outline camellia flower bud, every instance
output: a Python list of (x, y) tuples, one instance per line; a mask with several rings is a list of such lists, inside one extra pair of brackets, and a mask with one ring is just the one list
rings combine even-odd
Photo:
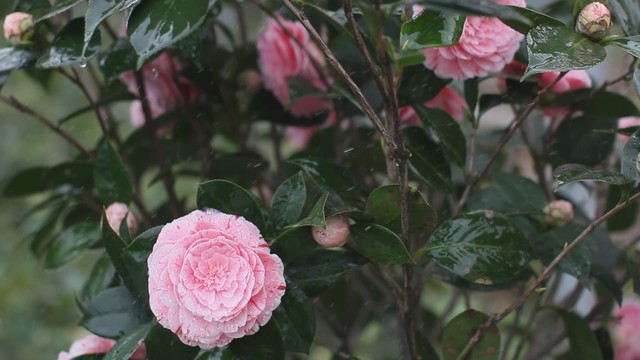
[(15, 12), (6, 16), (4, 20), (3, 27), (4, 36), (8, 40), (10, 44), (15, 45), (23, 42), (29, 39), (33, 34), (34, 23), (33, 16), (27, 13)]
[(107, 220), (110, 226), (116, 233), (120, 233), (120, 225), (125, 217), (127, 217), (127, 226), (130, 234), (134, 237), (137, 233), (138, 227), (137, 220), (134, 214), (131, 212), (126, 204), (116, 202), (108, 206), (105, 212)]
[(557, 226), (561, 226), (566, 224), (570, 222), (574, 217), (573, 206), (570, 202), (563, 200), (556, 200), (551, 202), (544, 208), (545, 218), (547, 222), (553, 224)]
[(592, 2), (583, 8), (579, 14), (576, 23), (576, 31), (589, 37), (594, 39), (598, 39), (602, 38), (607, 30), (611, 25), (611, 17), (610, 10), (603, 4), (599, 2)]
[(343, 216), (337, 215), (338, 216), (333, 216), (326, 219), (326, 230), (320, 227), (312, 226), (312, 233), (313, 237), (317, 243), (324, 247), (333, 247), (342, 246), (347, 240), (350, 234), (349, 227), (349, 222), (347, 218)]

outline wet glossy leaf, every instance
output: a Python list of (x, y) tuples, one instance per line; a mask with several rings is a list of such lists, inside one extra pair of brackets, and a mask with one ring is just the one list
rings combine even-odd
[[(401, 199), (399, 185), (387, 185), (378, 188), (371, 192), (366, 204), (366, 211), (374, 218), (376, 222), (386, 227), (399, 233), (401, 229)], [(409, 209), (410, 229), (416, 233), (421, 233), (431, 230), (435, 227), (437, 220), (437, 215), (424, 198), (421, 193), (417, 191), (410, 191)]]
[(538, 25), (545, 24), (553, 25), (558, 26), (565, 26), (562, 22), (552, 17), (540, 12), (534, 10), (529, 8), (516, 6), (507, 6), (512, 10), (529, 19), (530, 23), (528, 24), (524, 22), (520, 21), (514, 21), (506, 19), (502, 19), (505, 24), (506, 24), (515, 30), (525, 35), (534, 27)]
[(115, 275), (115, 269), (111, 261), (108, 256), (103, 256), (95, 263), (88, 278), (85, 282), (82, 289), (82, 300), (88, 300), (109, 287)]
[(614, 16), (614, 21), (619, 24), (627, 35), (635, 35), (640, 34), (640, 4), (635, 0), (608, 0), (607, 4), (608, 4), (612, 11)]
[(254, 223), (263, 233), (268, 233), (270, 229), (266, 221), (268, 218), (268, 212), (262, 203), (256, 196), (234, 183), (224, 180), (212, 180), (198, 185), (197, 198), (197, 203), (199, 208), (207, 208), (216, 209), (225, 213), (243, 216), (248, 220)]
[[(485, 324), (488, 319), (486, 314), (470, 309), (456, 316), (448, 322), (443, 331), (442, 348), (443, 360), (456, 360), (468, 343), (478, 329)], [(494, 324), (485, 330), (480, 340), (474, 347), (471, 353), (464, 359), (475, 360), (495, 360), (499, 359), (501, 341), (500, 332), (497, 326)]]
[(45, 182), (46, 174), (48, 173), (49, 169), (45, 167), (36, 167), (28, 169), (22, 171), (13, 176), (3, 190), (3, 196), (7, 198), (26, 196), (46, 190)]
[(569, 338), (570, 348), (569, 352), (564, 354), (563, 356), (568, 359), (599, 360), (602, 360), (602, 356), (598, 344), (598, 342), (587, 321), (574, 313), (561, 309), (556, 309), (564, 322), (566, 335)]
[(84, 18), (76, 18), (67, 23), (63, 29), (59, 32), (50, 47), (37, 59), (36, 67), (48, 69), (51, 68), (57, 68), (62, 66), (86, 63), (87, 59), (91, 58), (99, 49), (101, 45), (101, 38), (99, 32), (96, 32), (94, 36), (89, 43), (87, 50), (83, 53), (82, 29), (84, 28)]
[(104, 204), (110, 204), (114, 202), (121, 202), (127, 204), (131, 202), (133, 193), (131, 181), (127, 170), (120, 156), (111, 145), (108, 141), (103, 141), (99, 146), (96, 153), (94, 172), (94, 179), (95, 189), (99, 197)]
[(430, 139), (423, 129), (416, 127), (408, 127), (403, 130), (403, 134), (405, 138), (405, 144), (411, 153), (409, 161), (410, 168), (415, 175), (422, 181), (429, 185), (437, 188), (446, 192), (453, 192), (453, 187), (451, 180), (451, 170), (440, 146)]
[(136, 351), (140, 344), (142, 344), (145, 338), (149, 333), (151, 329), (155, 324), (155, 320), (142, 326), (118, 339), (114, 345), (104, 357), (104, 360), (116, 360), (129, 359), (132, 354)]
[(272, 318), (266, 325), (262, 326), (256, 334), (240, 338), (233, 341), (229, 347), (238, 360), (243, 360), (261, 359), (268, 360), (285, 360), (285, 350), (281, 333), (275, 321)]
[(90, 42), (99, 26), (102, 22), (112, 15), (130, 8), (140, 3), (140, 0), (89, 0), (87, 10), (85, 17), (84, 38), (83, 53), (86, 52), (87, 47), (90, 46)]
[(603, 46), (595, 43), (564, 26), (556, 25), (543, 24), (535, 27), (527, 34), (527, 48), (529, 56), (529, 63), (523, 79), (535, 74), (552, 71), (562, 72), (571, 70), (588, 69), (602, 62), (606, 57), (606, 52)]
[(317, 296), (323, 292), (343, 275), (352, 270), (367, 263), (367, 259), (354, 252), (344, 249), (318, 249), (307, 257), (291, 263), (286, 267), (285, 272), (289, 279), (297, 285), (310, 297)]
[[(571, 243), (583, 231), (580, 227), (573, 224), (569, 224), (538, 235), (532, 241), (534, 249), (544, 264), (547, 265), (552, 262), (559, 253), (563, 251), (567, 244)], [(563, 259), (558, 265), (557, 269), (576, 278), (586, 287), (590, 287), (589, 278), (593, 252), (593, 242), (591, 236), (584, 240)]]
[(316, 203), (311, 210), (308, 216), (298, 222), (287, 227), (288, 228), (304, 227), (313, 226), (321, 227), (326, 229), (325, 214), (325, 208), (329, 193), (325, 192)]
[(631, 55), (637, 58), (640, 58), (640, 36), (634, 36), (626, 38), (616, 38), (609, 41), (605, 44), (615, 46), (621, 49)]
[(545, 193), (538, 184), (528, 179), (518, 175), (506, 173), (499, 173), (492, 176), (491, 181), (491, 186), (483, 189), (474, 193), (469, 201), (469, 207), (474, 210), (485, 209), (490, 209), (507, 214), (529, 212), (541, 212), (547, 203)]
[(43, 15), (36, 18), (35, 21), (36, 23), (50, 18), (62, 13), (66, 11), (81, 2), (83, 0), (60, 0), (56, 1), (46, 14)]
[(27, 48), (17, 47), (6, 47), (0, 49), (0, 74), (5, 73), (10, 71), (27, 67), (31, 66), (35, 61), (37, 57), (35, 53), (31, 51)]
[(151, 320), (151, 316), (139, 300), (134, 297), (125, 287), (121, 286), (107, 289), (93, 297), (88, 303), (84, 304), (84, 316), (79, 324), (95, 334), (103, 337), (112, 338), (116, 338), (133, 331), (146, 324)]
[(285, 350), (290, 351), (308, 353), (314, 338), (316, 329), (315, 314), (312, 303), (300, 289), (293, 283), (288, 283), (286, 291), (281, 301), (281, 305), (273, 312), (273, 317), (282, 334)]
[(411, 264), (415, 263), (400, 237), (388, 229), (378, 224), (358, 223), (350, 227), (351, 236), (356, 246), (356, 250), (373, 261), (384, 265), (399, 264)]
[(150, 331), (145, 341), (145, 345), (147, 349), (148, 360), (180, 359), (191, 360), (199, 353), (199, 348), (186, 345), (173, 333), (169, 330), (164, 328), (160, 325), (155, 325)]
[(597, 132), (594, 130), (608, 129), (616, 127), (616, 119), (607, 118), (584, 115), (564, 121), (557, 131), (548, 154), (553, 165), (558, 166), (568, 163), (575, 163), (589, 166), (593, 166), (598, 164), (605, 160), (612, 150), (615, 138), (614, 133), (607, 133)]
[(621, 160), (621, 173), (625, 176), (634, 180), (635, 188), (640, 184), (640, 171), (638, 163), (638, 155), (640, 152), (640, 130), (633, 133), (629, 138), (623, 149)]
[(465, 15), (474, 15), (495, 16), (504, 21), (515, 22), (521, 23), (521, 26), (531, 25), (531, 21), (526, 17), (520, 14), (510, 7), (506, 6), (490, 1), (447, 0), (431, 0), (423, 4), (426, 8), (440, 11)]
[(433, 71), (428, 69), (421, 64), (420, 65), (410, 66), (404, 68), (398, 91), (398, 100), (400, 106), (405, 106), (413, 104), (421, 104), (431, 99), (437, 95), (451, 80), (442, 79), (435, 75)]
[(553, 176), (558, 182), (558, 188), (574, 182), (587, 181), (596, 181), (603, 182), (614, 185), (624, 185), (632, 183), (633, 179), (627, 177), (619, 173), (603, 170), (599, 170), (579, 164), (567, 164), (556, 168), (553, 172)]
[(299, 172), (282, 183), (277, 189), (272, 200), (272, 219), (274, 226), (278, 229), (282, 228), (295, 222), (300, 218), (306, 199), (306, 186), (304, 182), (304, 178), (301, 172)]
[(104, 75), (107, 82), (115, 81), (121, 73), (128, 71), (135, 70), (137, 61), (135, 53), (129, 39), (122, 38), (115, 41), (100, 57), (99, 65)]
[(400, 45), (403, 50), (416, 50), (426, 48), (455, 45), (459, 40), (463, 32), (465, 17), (457, 15), (446, 14), (436, 11), (424, 10), (417, 16), (405, 22), (402, 26), (400, 34)]
[(211, 7), (217, 1), (203, 0), (194, 0), (187, 2), (175, 0), (159, 0), (157, 1), (144, 1), (134, 8), (129, 16), (127, 26), (127, 32), (138, 57), (137, 67), (139, 68), (150, 58), (155, 54), (189, 35), (202, 25)]
[(514, 278), (524, 270), (532, 257), (532, 251), (525, 235), (511, 224), (506, 216), (489, 210), (480, 210), (456, 216), (442, 223), (433, 233), (430, 240), (425, 249), (426, 254), (439, 265), (467, 280), (482, 284), (493, 284), (505, 282)]
[(435, 108), (428, 108), (422, 105), (414, 105), (413, 107), (427, 129), (434, 132), (438, 139), (447, 158), (460, 167), (464, 167), (465, 163), (467, 149), (466, 146), (465, 136), (462, 131), (460, 126), (453, 118), (450, 114), (443, 110)]
[(66, 263), (99, 242), (101, 238), (100, 228), (98, 224), (94, 222), (86, 222), (71, 226), (55, 237), (52, 242), (45, 259), (45, 268), (52, 268), (58, 267)]

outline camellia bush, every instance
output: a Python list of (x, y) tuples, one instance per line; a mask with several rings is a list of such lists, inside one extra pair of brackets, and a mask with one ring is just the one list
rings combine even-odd
[[(387, 359), (640, 359), (640, 302), (633, 298), (640, 288), (637, 216), (640, 178), (640, 112), (633, 100), (640, 89), (640, 1), (610, 0), (605, 4), (584, 0), (398, 0), (237, 1), (233, 0), (19, 0), (4, 18), (3, 31), (10, 46), (0, 49), (0, 83), (19, 70), (39, 81), (55, 75), (77, 88), (87, 104), (58, 119), (38, 111), (7, 91), (0, 92), (0, 102), (23, 113), (51, 131), (51, 141), (66, 141), (77, 152), (61, 163), (29, 168), (11, 176), (2, 192), (6, 199), (40, 194), (28, 218), (39, 219), (34, 233), (26, 239), (45, 269), (56, 268), (88, 252), (99, 255), (76, 298), (82, 327), (92, 333), (61, 350), (58, 359)], [(69, 131), (80, 121), (89, 122), (102, 134), (97, 143)]]

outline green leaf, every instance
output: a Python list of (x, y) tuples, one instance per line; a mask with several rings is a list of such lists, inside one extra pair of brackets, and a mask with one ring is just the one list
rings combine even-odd
[[(399, 233), (401, 229), (401, 199), (399, 185), (386, 185), (378, 188), (371, 192), (366, 204), (366, 211), (373, 216), (375, 222)], [(424, 198), (422, 194), (416, 190), (411, 190), (409, 194), (409, 211), (410, 229), (416, 233), (422, 233), (432, 230), (435, 226), (437, 222), (437, 214)]]
[(383, 265), (400, 264), (411, 264), (415, 263), (400, 237), (388, 229), (378, 224), (358, 223), (350, 227), (351, 236), (356, 246), (357, 251), (372, 260)]
[(479, 1), (457, 0), (431, 0), (423, 4), (428, 9), (464, 15), (474, 15), (495, 16), (506, 22), (517, 22), (522, 24), (521, 26), (531, 25), (531, 21), (527, 17), (522, 15), (510, 7), (491, 1)]
[(399, 106), (405, 106), (413, 104), (421, 104), (435, 97), (451, 80), (449, 79), (442, 79), (435, 75), (433, 71), (428, 69), (421, 64), (418, 65), (405, 67), (403, 71), (401, 81), (398, 90), (398, 96)]
[(8, 182), (3, 191), (3, 197), (10, 198), (31, 195), (46, 190), (45, 179), (49, 169), (45, 167), (34, 167), (22, 171), (14, 175)]
[(591, 330), (588, 322), (584, 319), (574, 313), (561, 309), (556, 309), (564, 322), (566, 335), (569, 338), (570, 348), (569, 352), (564, 354), (563, 356), (568, 359), (597, 360), (603, 360), (595, 334)]
[(148, 359), (152, 360), (156, 359), (161, 360), (168, 359), (192, 360), (198, 353), (200, 348), (189, 346), (181, 342), (177, 335), (159, 325), (155, 325), (150, 331), (145, 340), (145, 344), (147, 351)]
[(100, 33), (96, 32), (88, 45), (87, 50), (83, 52), (82, 30), (84, 27), (84, 18), (75, 18), (66, 24), (64, 28), (59, 32), (50, 47), (37, 59), (36, 67), (45, 69), (56, 68), (68, 65), (81, 64), (86, 64), (87, 59), (91, 58), (99, 49), (101, 45), (101, 40)]
[(306, 186), (304, 182), (304, 178), (301, 172), (299, 172), (282, 183), (277, 189), (272, 200), (272, 219), (274, 226), (278, 229), (282, 228), (295, 222), (300, 218), (306, 199)]
[[(486, 314), (470, 309), (459, 314), (449, 321), (443, 329), (442, 342), (442, 347), (443, 360), (457, 360), (461, 353), (477, 330), (485, 324), (489, 318)], [(492, 324), (489, 328), (485, 329), (482, 336), (469, 355), (464, 359), (473, 360), (495, 360), (499, 359), (501, 341), (500, 332), (496, 324)]]
[(84, 43), (82, 53), (84, 54), (89, 46), (92, 39), (99, 25), (110, 16), (118, 12), (121, 12), (134, 6), (139, 4), (141, 0), (88, 0), (88, 6), (85, 18), (84, 37)]
[(288, 351), (308, 353), (314, 338), (316, 329), (315, 314), (312, 303), (300, 289), (295, 284), (290, 282), (287, 286), (286, 292), (281, 301), (281, 305), (273, 312), (273, 317), (281, 332), (284, 344), (284, 348)]
[(502, 19), (505, 24), (506, 24), (515, 30), (525, 35), (535, 26), (545, 24), (555, 26), (564, 26), (564, 23), (559, 20), (545, 14), (525, 7), (513, 6), (507, 6), (512, 10), (529, 19), (530, 23), (528, 24), (524, 22), (520, 21), (515, 21), (506, 19)]
[(451, 271), (455, 274), (469, 281), (489, 285), (508, 281), (518, 276), (526, 267), (532, 256), (531, 248), (525, 235), (511, 224), (506, 216), (490, 210), (480, 210), (459, 215), (449, 219), (440, 225), (433, 233), (430, 240), (425, 249), (427, 256), (441, 266)]
[(523, 80), (534, 74), (553, 71), (562, 72), (571, 70), (588, 69), (602, 62), (606, 57), (606, 52), (603, 46), (593, 42), (565, 26), (545, 24), (541, 24), (531, 29), (527, 35), (527, 48), (529, 56), (528, 68), (522, 78)]
[(135, 70), (137, 61), (135, 53), (129, 39), (125, 38), (122, 38), (115, 41), (100, 57), (99, 65), (104, 75), (107, 82), (108, 83), (118, 79), (118, 76), (124, 72)]
[(156, 1), (144, 1), (134, 8), (128, 18), (127, 31), (132, 44), (138, 56), (137, 66), (139, 68), (156, 53), (172, 45), (191, 34), (202, 25), (209, 12), (210, 7), (218, 1), (214, 0), (193, 0), (186, 2), (176, 0), (160, 0)]
[(46, 14), (40, 16), (35, 19), (35, 23), (48, 19), (64, 12), (73, 7), (83, 0), (60, 0), (56, 1)]
[(88, 278), (85, 282), (82, 289), (82, 299), (86, 301), (109, 287), (112, 281), (116, 272), (114, 267), (108, 256), (102, 256), (94, 265)]
[(638, 160), (638, 155), (640, 152), (640, 129), (639, 131), (634, 132), (624, 146), (622, 155), (621, 160), (621, 172), (623, 176), (633, 179), (636, 187), (640, 184), (640, 168)]
[(103, 141), (99, 146), (96, 153), (94, 172), (94, 179), (95, 189), (99, 197), (104, 204), (110, 204), (114, 202), (130, 203), (132, 199), (133, 193), (131, 181), (127, 170), (121, 158), (108, 141)]
[[(565, 226), (553, 229), (545, 233), (541, 233), (533, 238), (532, 243), (535, 250), (544, 264), (547, 265), (553, 261), (559, 253), (563, 251), (567, 244), (571, 243), (583, 231), (580, 227), (574, 224), (570, 224)], [(557, 269), (576, 278), (586, 287), (590, 288), (589, 277), (593, 252), (593, 242), (591, 236), (585, 239), (564, 258), (559, 263)]]
[(574, 182), (587, 181), (596, 181), (603, 182), (614, 185), (624, 185), (632, 183), (633, 179), (625, 176), (619, 173), (603, 170), (599, 170), (578, 164), (566, 164), (556, 168), (553, 172), (553, 176), (558, 182), (558, 188)]
[(463, 169), (465, 164), (466, 154), (466, 145), (465, 136), (462, 131), (459, 124), (453, 119), (451, 115), (442, 109), (432, 108), (428, 108), (422, 105), (413, 105), (413, 107), (427, 129), (434, 132), (437, 136), (444, 152), (448, 159)]
[(2, 74), (14, 70), (29, 67), (35, 62), (37, 55), (23, 47), (15, 46), (17, 47), (6, 47), (0, 49), (0, 74)]
[(153, 326), (155, 325), (155, 321), (154, 321), (142, 326), (118, 339), (114, 346), (109, 351), (104, 358), (104, 360), (116, 360), (129, 359), (131, 355), (135, 352), (148, 334)]
[(611, 293), (620, 307), (622, 305), (623, 295), (623, 291), (616, 277), (613, 272), (604, 268), (596, 263), (592, 263), (590, 273), (591, 277), (592, 276), (596, 279)]
[(256, 225), (263, 233), (268, 233), (270, 229), (267, 224), (268, 215), (268, 211), (259, 199), (254, 195), (245, 189), (234, 183), (224, 180), (220, 180), (216, 179), (202, 183), (198, 186), (197, 195), (197, 203), (199, 208), (212, 208), (228, 214), (240, 215)]
[(453, 192), (453, 187), (451, 180), (451, 172), (449, 164), (443, 154), (441, 147), (429, 138), (425, 131), (420, 128), (411, 126), (403, 129), (403, 134), (405, 138), (405, 144), (411, 153), (409, 160), (409, 166), (413, 173), (422, 181), (429, 185), (437, 188), (446, 192)]
[(465, 17), (461, 16), (441, 13), (436, 11), (424, 10), (417, 16), (405, 22), (402, 26), (400, 34), (400, 45), (403, 50), (416, 50), (426, 48), (456, 45), (462, 34), (464, 27)]
[(509, 215), (513, 213), (532, 212), (542, 212), (547, 203), (545, 194), (540, 185), (528, 179), (518, 175), (507, 173), (497, 173), (492, 176), (491, 181), (491, 186), (476, 192), (472, 195), (469, 201), (469, 207), (476, 210), (485, 209), (491, 209)]
[(254, 359), (273, 360), (285, 360), (285, 350), (281, 333), (275, 321), (273, 319), (263, 326), (256, 334), (239, 338), (235, 340), (231, 343), (230, 348), (234, 355), (240, 360), (250, 360)]
[(84, 223), (76, 224), (66, 229), (54, 238), (48, 251), (45, 260), (45, 268), (53, 268), (58, 267), (66, 263), (99, 242), (101, 238), (100, 229), (98, 224), (94, 222), (86, 222)]
[(137, 299), (123, 286), (106, 289), (92, 298), (88, 303), (84, 304), (84, 316), (79, 324), (98, 336), (110, 338), (117, 338), (123, 335), (134, 331), (140, 327), (146, 324), (151, 320), (151, 316), (141, 302)]
[(610, 118), (617, 118), (631, 116), (640, 116), (640, 112), (634, 103), (626, 96), (613, 92), (602, 90), (594, 92), (594, 89), (581, 89), (556, 95), (551, 102), (543, 104), (544, 107), (567, 107), (577, 111), (581, 111), (588, 115)]
[(271, 251), (279, 256), (285, 263), (289, 263), (311, 254), (319, 246), (312, 236), (310, 228), (306, 227), (299, 227), (297, 228), (287, 229), (280, 234), (277, 238), (270, 242)]
[(329, 193), (325, 191), (320, 198), (311, 210), (308, 216), (298, 222), (286, 227), (288, 228), (286, 229), (300, 227), (316, 226), (321, 228), (326, 229), (325, 214), (325, 208)]
[(616, 127), (616, 119), (607, 118), (584, 115), (563, 121), (556, 133), (549, 152), (550, 160), (554, 166), (558, 166), (568, 163), (575, 163), (589, 166), (593, 166), (598, 164), (605, 160), (612, 150), (615, 139), (615, 135), (611, 133), (595, 132), (598, 130)]
[(468, 79), (464, 81), (464, 95), (465, 101), (468, 105), (471, 115), (474, 116), (475, 110), (478, 103), (479, 95), (479, 80), (476, 76), (475, 78)]
[(627, 35), (635, 35), (640, 34), (640, 3), (635, 0), (608, 0), (607, 4), (611, 9), (613, 13), (615, 21), (619, 24)]
[(201, 350), (197, 357), (193, 360), (235, 360), (234, 356), (232, 352), (227, 346), (223, 348), (214, 348), (210, 350)]
[(632, 36), (627, 38), (615, 38), (610, 40), (606, 42), (606, 45), (612, 45), (617, 47), (628, 53), (636, 58), (640, 58), (640, 36)]
[(358, 254), (343, 248), (335, 249), (326, 249), (322, 248), (315, 251), (307, 257), (291, 263), (286, 267), (285, 272), (290, 280), (302, 289), (308, 296), (312, 297), (320, 294), (323, 292), (343, 275), (352, 270), (367, 263), (367, 260)]

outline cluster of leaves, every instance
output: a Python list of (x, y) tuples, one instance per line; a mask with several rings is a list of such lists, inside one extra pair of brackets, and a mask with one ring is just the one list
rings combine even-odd
[[(460, 39), (466, 15), (496, 16), (526, 36), (526, 51), (518, 55), (528, 66), (522, 80), (539, 73), (591, 68), (606, 59), (605, 45), (617, 47), (638, 58), (640, 22), (635, 16), (616, 16), (626, 36), (611, 37), (595, 42), (574, 32), (571, 25), (534, 10), (463, 0), (430, 0), (423, 3), (428, 9), (413, 19), (403, 19), (403, 9), (416, 1), (383, 2), (379, 8), (369, 1), (356, 1), (355, 14), (366, 46), (375, 54), (381, 32), (398, 81), (398, 104), (412, 106), (425, 126), (404, 128), (401, 135), (411, 155), (409, 160), (411, 191), (403, 201), (401, 185), (386, 182), (386, 155), (369, 125), (353, 122), (350, 129), (328, 128), (316, 132), (307, 148), (282, 158), (280, 125), (299, 125), (321, 120), (295, 118), (267, 91), (249, 92), (237, 82), (242, 70), (257, 69), (255, 48), (221, 20), (221, 12), (235, 2), (218, 0), (162, 1), (90, 0), (82, 17), (70, 18), (80, 12), (82, 0), (26, 0), (17, 2), (16, 9), (36, 15), (36, 34), (31, 43), (0, 49), (0, 78), (4, 81), (13, 70), (25, 69), (37, 76), (61, 72), (82, 85), (78, 72), (100, 71), (99, 98), (88, 97), (88, 105), (50, 123), (61, 128), (77, 120), (79, 114), (95, 110), (104, 135), (99, 144), (83, 144), (91, 150), (60, 164), (27, 169), (13, 176), (3, 190), (6, 198), (43, 193), (47, 195), (27, 216), (45, 212), (45, 219), (29, 240), (33, 251), (48, 268), (59, 267), (88, 250), (102, 251), (77, 301), (83, 314), (81, 325), (97, 335), (118, 340), (106, 359), (126, 359), (144, 339), (150, 359), (284, 358), (286, 351), (308, 353), (317, 332), (313, 297), (326, 304), (381, 303), (383, 309), (363, 312), (369, 322), (389, 316), (389, 289), (375, 286), (381, 272), (393, 279), (401, 265), (465, 291), (491, 291), (516, 288), (534, 277), (542, 264), (551, 264), (586, 228), (590, 234), (557, 264), (556, 270), (574, 276), (587, 289), (595, 278), (607, 291), (600, 293), (604, 303), (621, 302), (623, 290), (614, 273), (619, 256), (606, 230), (588, 230), (589, 218), (582, 213), (570, 224), (553, 228), (543, 221), (543, 210), (549, 200), (550, 178), (535, 182), (519, 175), (491, 169), (481, 188), (463, 197), (466, 181), (476, 181), (472, 173), (482, 168), (466, 168), (473, 158), (489, 158), (494, 147), (468, 149), (469, 129), (443, 111), (422, 106), (449, 83), (424, 67), (421, 49), (455, 44)], [(161, 227), (194, 205), (240, 215), (256, 224), (286, 265), (287, 291), (272, 320), (255, 335), (233, 341), (229, 348), (204, 351), (181, 344), (175, 335), (157, 325), (148, 307), (146, 262)], [(626, 145), (617, 169), (602, 167), (614, 150), (615, 123), (619, 117), (640, 116), (638, 108), (626, 97), (602, 87), (541, 98), (539, 106), (568, 108), (568, 115), (536, 136), (530, 149), (542, 171), (550, 163), (560, 186), (575, 182), (595, 181), (610, 184), (608, 208), (627, 201), (640, 182), (636, 161), (640, 148), (640, 136), (634, 134)], [(115, 103), (133, 98), (116, 79), (125, 71), (135, 71), (167, 48), (186, 63), (184, 72), (207, 96), (203, 103), (174, 110), (122, 138), (121, 124), (100, 118), (100, 112)], [(322, 5), (306, 4), (302, 8), (314, 25), (325, 28), (330, 47), (375, 110), (382, 112), (384, 100), (379, 93), (353, 38), (339, 1), (326, 1)], [(470, 335), (489, 321), (487, 315), (470, 309), (449, 321), (439, 338), (428, 340), (423, 330), (419, 355), (430, 360), (440, 357), (429, 341), (440, 341), (443, 359), (454, 359), (464, 351)], [(534, 83), (508, 81), (508, 94), (479, 96), (479, 78), (463, 83), (474, 134), (481, 115), (498, 104), (511, 104), (519, 113), (535, 99), (538, 89)], [(606, 353), (584, 318), (557, 308), (572, 347), (567, 355)], [(339, 213), (352, 219), (350, 242), (342, 249), (325, 249), (313, 242), (310, 226), (326, 227), (326, 218)], [(116, 234), (103, 219), (103, 208), (114, 202), (132, 204), (146, 230), (134, 238), (124, 222)], [(497, 325), (490, 324), (471, 357), (496, 360), (502, 342)], [(331, 90), (340, 113), (347, 118), (362, 119), (361, 103), (338, 83)], [(637, 210), (634, 204), (608, 221), (610, 230), (630, 228)], [(610, 4), (616, 15), (640, 13), (637, 1), (611, 0)], [(113, 24), (125, 18), (127, 37), (103, 42), (101, 28), (114, 35)], [(176, 179), (199, 184), (196, 195), (175, 193)], [(164, 122), (176, 123), (171, 137), (156, 137), (154, 130)], [(308, 90), (292, 81), (292, 98), (309, 96)], [(358, 314), (344, 314), (345, 328), (357, 332), (353, 327)], [(402, 239), (402, 217), (408, 214), (410, 239)], [(346, 281), (358, 281), (365, 293), (344, 285)], [(491, 145), (495, 133), (478, 139)], [(414, 291), (420, 291), (427, 283), (422, 281)], [(464, 212), (454, 208), (459, 200)], [(587, 2), (575, 1), (578, 9)], [(636, 68), (632, 79), (640, 79)], [(274, 125), (265, 131), (264, 122)]]

